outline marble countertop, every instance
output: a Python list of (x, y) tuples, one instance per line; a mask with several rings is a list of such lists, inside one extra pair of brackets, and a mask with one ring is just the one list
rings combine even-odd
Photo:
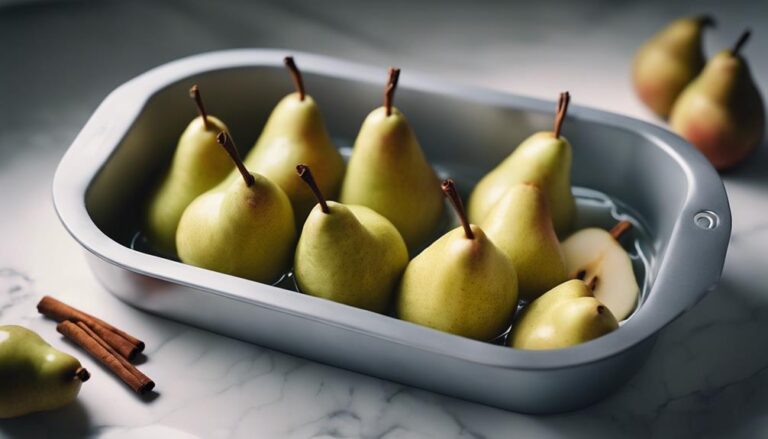
[[(656, 122), (633, 96), (627, 72), (634, 48), (674, 16), (712, 12), (721, 24), (705, 38), (709, 51), (729, 45), (745, 25), (756, 30), (744, 52), (764, 93), (768, 82), (768, 30), (768, 10), (754, 2), (692, 2), (677, 4), (658, 0), (619, 7), (597, 0), (580, 3), (546, 1), (521, 7), (508, 2), (479, 3), (353, 2), (218, 2), (192, 1), (97, 2), (59, 1), (0, 2), (0, 121), (0, 279), (0, 324), (20, 323), (33, 329), (57, 347), (76, 354), (94, 373), (74, 404), (64, 409), (0, 422), (0, 437), (284, 437), (417, 438), (579, 437), (766, 437), (768, 433), (768, 278), (765, 261), (768, 244), (768, 152), (765, 145), (744, 166), (723, 176), (733, 210), (733, 233), (721, 285), (663, 332), (651, 356), (640, 372), (617, 393), (592, 407), (571, 413), (541, 417), (513, 413), (444, 396), (312, 362), (146, 314), (117, 301), (93, 278), (79, 247), (58, 222), (51, 202), (50, 187), (56, 163), (99, 102), (117, 85), (154, 66), (193, 53), (235, 47), (281, 47), (342, 57), (383, 66), (393, 64), (463, 82), (551, 99), (562, 89), (570, 90), (576, 102)], [(51, 294), (82, 309), (100, 309), (99, 316), (146, 339), (148, 359), (140, 368), (158, 382), (158, 397), (139, 399), (100, 366), (60, 338), (53, 323), (38, 316), (34, 306), (43, 294)]]

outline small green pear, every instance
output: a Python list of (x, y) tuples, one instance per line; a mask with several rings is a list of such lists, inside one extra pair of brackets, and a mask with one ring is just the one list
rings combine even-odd
[(580, 279), (572, 279), (547, 292), (526, 306), (514, 324), (509, 339), (510, 346), (519, 349), (540, 350), (564, 348), (586, 342), (606, 334), (618, 328), (618, 322), (608, 308), (594, 298), (590, 286)]
[(216, 134), (227, 129), (226, 125), (220, 120), (206, 113), (197, 85), (190, 88), (190, 96), (195, 100), (200, 116), (191, 121), (179, 139), (171, 164), (148, 201), (145, 231), (151, 244), (158, 252), (170, 256), (176, 256), (176, 230), (183, 211), (196, 197), (214, 187), (233, 170), (233, 165), (227, 155), (216, 142)]
[(468, 212), (470, 221), (480, 224), (496, 204), (507, 192), (510, 187), (519, 183), (531, 183), (537, 185), (546, 192), (554, 226), (559, 237), (564, 237), (571, 231), (576, 213), (576, 207), (571, 188), (572, 147), (566, 139), (560, 136), (561, 128), (566, 115), (570, 97), (568, 91), (560, 94), (553, 132), (544, 131), (536, 133), (526, 139), (503, 161), (477, 184), (469, 199)]
[(285, 63), (293, 78), (297, 91), (284, 97), (273, 110), (259, 138), (244, 161), (247, 168), (266, 177), (277, 184), (288, 196), (291, 201), (298, 227), (302, 224), (316, 202), (310, 190), (295, 176), (295, 167), (297, 163), (304, 163), (314, 169), (317, 175), (317, 184), (326, 196), (333, 198), (337, 195), (344, 173), (344, 161), (340, 153), (331, 140), (318, 107), (314, 99), (305, 93), (302, 76), (292, 57), (285, 57)]
[(217, 138), (218, 143), (229, 153), (242, 177), (225, 185), (220, 185), (201, 195), (193, 201), (183, 213), (177, 232), (177, 248), (181, 261), (188, 264), (264, 283), (272, 283), (288, 270), (296, 239), (296, 231), (293, 213), (289, 199), (278, 186), (262, 175), (249, 172), (239, 158), (236, 147), (227, 132), (220, 132)]
[(737, 42), (733, 49), (721, 51), (710, 60), (701, 73), (682, 93), (674, 105), (670, 119), (672, 129), (699, 149), (718, 170), (725, 170), (742, 162), (762, 142), (765, 131), (765, 106), (745, 59), (740, 54), (740, 50), (751, 34), (747, 30)]
[(294, 260), (294, 271), (299, 289), (304, 293), (376, 312), (386, 312), (391, 304), (397, 285), (408, 262), (408, 253), (405, 243), (394, 225), (383, 216), (364, 206), (346, 205), (331, 201), (326, 201), (307, 165), (298, 165), (299, 175), (317, 196), (318, 202), (305, 222), (298, 244)]
[(367, 206), (393, 222), (412, 253), (427, 242), (435, 233), (444, 212), (444, 201), (439, 189), (438, 177), (426, 159), (416, 138), (404, 115), (391, 105), (400, 70), (391, 68), (383, 106), (376, 109), (369, 114), (363, 123), (354, 145), (346, 176), (342, 184), (340, 201), (345, 204)]
[(494, 244), (511, 259), (517, 272), (520, 298), (528, 301), (532, 300), (566, 280), (566, 271), (563, 253), (553, 226), (546, 196), (535, 184), (521, 183), (511, 187), (485, 218), (480, 225)]
[(704, 28), (714, 25), (714, 20), (707, 16), (681, 18), (674, 21), (646, 42), (635, 55), (633, 66), (633, 81), (636, 92), (642, 101), (661, 118), (668, 117), (676, 99), (683, 90), (699, 73), (704, 66), (705, 58), (702, 49), (702, 36)]
[(0, 419), (16, 417), (35, 412), (56, 409), (73, 402), (78, 395), (82, 382), (87, 381), (90, 376), (77, 359), (53, 348), (34, 332), (24, 327), (13, 325), (0, 326)]
[(397, 314), (401, 319), (439, 330), (474, 339), (488, 341), (501, 334), (507, 328), (516, 309), (518, 298), (517, 276), (512, 262), (493, 244), (480, 227), (469, 224), (460, 199), (452, 180), (446, 180), (442, 186), (459, 216), (462, 226), (448, 232), (424, 250), (408, 264), (399, 287), (397, 306)]

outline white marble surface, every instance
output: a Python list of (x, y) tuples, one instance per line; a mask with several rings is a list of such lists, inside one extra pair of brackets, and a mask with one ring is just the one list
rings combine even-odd
[[(420, 3), (399, 1), (369, 3), (316, 2), (308, 6), (296, 1), (278, 3), (161, 1), (147, 2), (10, 2), (0, 8), (0, 187), (0, 323), (26, 324), (61, 349), (77, 354), (94, 374), (75, 404), (59, 411), (0, 421), (0, 436), (15, 437), (372, 437), (388, 439), (418, 437), (768, 437), (768, 272), (765, 261), (768, 242), (768, 153), (765, 146), (746, 165), (724, 176), (733, 211), (733, 236), (721, 285), (697, 306), (666, 329), (646, 365), (620, 392), (595, 406), (572, 413), (543, 417), (522, 415), (454, 399), (311, 362), (144, 314), (116, 300), (92, 277), (79, 248), (57, 221), (50, 199), (50, 182), (59, 158), (97, 104), (112, 88), (146, 69), (187, 54), (232, 47), (285, 47), (328, 54), (381, 65), (395, 64), (462, 81), (551, 99), (558, 90), (570, 89), (576, 102), (654, 121), (634, 97), (629, 86), (627, 70), (633, 49), (656, 28), (675, 16), (705, 12), (715, 13), (722, 25), (705, 39), (710, 50), (729, 44), (746, 24), (755, 28), (754, 39), (745, 50), (764, 93), (768, 84), (768, 8), (758, 2), (679, 2), (653, 1), (618, 7), (598, 0), (581, 3), (547, 1), (519, 7), (507, 2), (465, 4), (461, 2)], [(147, 339), (149, 359), (140, 367), (157, 381), (159, 395), (140, 400), (97, 364), (57, 336), (54, 324), (39, 317), (33, 307), (42, 294), (49, 294), (86, 309), (100, 309), (101, 317)]]

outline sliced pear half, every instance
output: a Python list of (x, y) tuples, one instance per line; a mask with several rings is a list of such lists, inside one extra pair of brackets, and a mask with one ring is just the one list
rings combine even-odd
[(607, 306), (619, 322), (627, 318), (637, 305), (640, 289), (637, 283), (630, 258), (617, 240), (632, 225), (627, 221), (621, 221), (610, 232), (599, 228), (591, 228), (583, 229), (573, 234), (561, 244), (565, 259), (567, 272), (571, 278), (580, 278), (593, 287), (594, 297)]

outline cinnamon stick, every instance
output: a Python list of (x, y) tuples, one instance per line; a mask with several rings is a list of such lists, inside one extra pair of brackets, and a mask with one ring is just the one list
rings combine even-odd
[(104, 321), (70, 306), (49, 296), (44, 296), (38, 304), (37, 308), (40, 313), (58, 322), (68, 320), (73, 322), (82, 321), (108, 342), (112, 347), (124, 357), (128, 359), (133, 359), (138, 352), (142, 352), (145, 347), (144, 342), (109, 324)]
[(155, 385), (153, 381), (112, 348), (109, 344), (96, 333), (86, 324), (83, 322), (79, 322), (76, 324), (104, 348), (117, 358), (120, 363), (140, 381), (142, 389), (146, 389), (142, 393), (153, 389)]
[(154, 387), (154, 383), (150, 380), (146, 381), (137, 376), (131, 369), (136, 369), (129, 363), (122, 363), (119, 355), (114, 354), (108, 350), (95, 338), (84, 329), (84, 325), (80, 326), (68, 320), (64, 320), (57, 325), (57, 331), (84, 349), (93, 357), (107, 367), (137, 393), (143, 394), (150, 390)]

